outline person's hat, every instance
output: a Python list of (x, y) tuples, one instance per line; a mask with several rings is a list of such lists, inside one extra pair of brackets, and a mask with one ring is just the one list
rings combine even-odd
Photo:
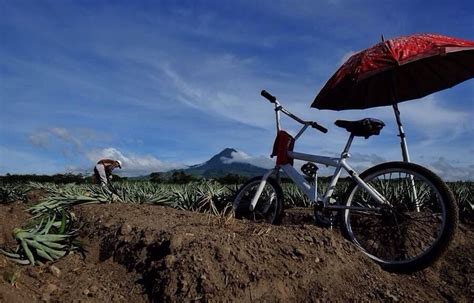
[(121, 170), (122, 166), (122, 162), (120, 160), (116, 160), (117, 164), (118, 162), (118, 166)]

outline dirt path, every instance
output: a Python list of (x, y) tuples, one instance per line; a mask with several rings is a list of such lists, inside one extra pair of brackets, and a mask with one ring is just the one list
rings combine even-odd
[[(473, 301), (474, 235), (472, 227), (462, 226), (455, 242), (444, 259), (428, 269), (411, 275), (398, 275), (383, 271), (336, 232), (312, 226), (310, 213), (300, 209), (290, 211), (282, 226), (246, 223), (156, 206), (114, 204), (81, 206), (76, 209), (77, 216), (85, 223), (81, 237), (88, 251), (85, 260), (78, 254), (68, 256), (55, 264), (60, 271), (60, 278), (55, 277), (47, 267), (23, 268), (17, 283), (19, 290), (4, 281), (0, 284), (0, 301), (20, 302), (45, 299), (54, 302), (161, 301), (272, 301), (286, 302), (307, 301), (403, 301)], [(8, 207), (0, 206), (1, 226), (12, 227), (5, 214)], [(14, 266), (0, 258), (0, 273), (11, 271)], [(22, 212), (20, 206), (12, 211)]]

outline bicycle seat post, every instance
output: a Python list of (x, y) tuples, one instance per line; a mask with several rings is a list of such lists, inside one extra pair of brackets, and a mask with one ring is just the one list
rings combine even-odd
[(351, 145), (354, 138), (354, 134), (351, 133), (344, 149), (342, 153), (341, 152), (341, 157), (344, 158), (348, 158), (349, 156), (349, 150)]

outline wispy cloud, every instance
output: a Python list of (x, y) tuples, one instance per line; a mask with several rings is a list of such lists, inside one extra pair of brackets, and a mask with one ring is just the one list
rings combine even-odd
[(442, 104), (447, 102), (443, 102), (435, 95), (430, 95), (420, 100), (402, 103), (400, 107), (402, 118), (409, 123), (414, 125), (418, 131), (422, 133), (429, 138), (435, 138), (444, 137), (449, 134), (450, 137), (455, 136), (464, 131), (468, 131), (474, 129), (471, 119), (469, 111), (450, 108)]
[[(259, 114), (260, 110), (264, 110), (266, 104), (259, 100), (259, 86), (255, 84), (264, 81), (247, 70), (244, 63), (238, 65), (238, 59), (227, 54), (223, 54), (220, 59), (218, 54), (214, 60), (205, 65), (204, 72), (200, 69), (183, 74), (178, 72), (178, 68), (174, 68), (171, 64), (162, 65), (162, 70), (169, 80), (170, 87), (175, 89), (177, 98), (183, 103), (200, 111), (213, 114), (233, 121), (237, 121), (248, 125), (260, 127), (268, 127), (271, 119), (266, 118)], [(235, 79), (243, 79), (239, 83)], [(246, 63), (246, 58), (240, 60)]]
[(41, 132), (36, 132), (32, 134), (28, 137), (29, 142), (35, 146), (41, 147), (42, 148), (46, 148), (49, 144), (49, 139), (50, 133), (45, 131), (39, 131)]
[(76, 146), (78, 148), (80, 148), (82, 144), (80, 140), (71, 134), (67, 129), (58, 127), (56, 127), (49, 129), (49, 132), (57, 137), (67, 142), (69, 142)]
[(41, 130), (32, 132), (28, 137), (28, 142), (34, 146), (42, 148), (52, 148), (55, 142), (56, 143), (55, 147), (64, 148), (71, 148), (79, 153), (83, 152), (84, 143), (90, 144), (92, 141), (103, 140), (106, 136), (91, 129), (84, 128), (82, 129), (70, 129), (62, 127), (52, 127)]

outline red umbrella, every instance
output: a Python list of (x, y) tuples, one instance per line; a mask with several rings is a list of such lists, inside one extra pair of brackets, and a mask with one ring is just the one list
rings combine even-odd
[(329, 80), (314, 100), (311, 106), (320, 109), (342, 110), (349, 109), (362, 109), (390, 105), (394, 107), (400, 134), (404, 160), (409, 161), (404, 132), (401, 123), (397, 103), (400, 102), (419, 98), (450, 87), (474, 77), (474, 42), (462, 39), (433, 34), (417, 34), (383, 41), (350, 57)]
[(342, 110), (349, 109), (361, 109), (394, 104), (394, 103), (419, 98), (440, 90), (451, 87), (470, 78), (474, 77), (474, 42), (445, 36), (430, 34), (419, 34), (392, 39), (381, 42), (350, 57), (329, 80), (317, 96), (311, 106), (320, 109)]

